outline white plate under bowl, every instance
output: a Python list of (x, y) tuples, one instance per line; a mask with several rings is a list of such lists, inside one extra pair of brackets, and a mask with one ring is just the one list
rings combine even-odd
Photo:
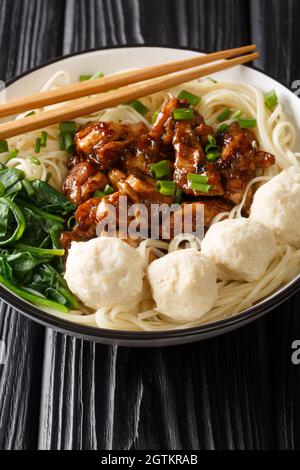
[[(117, 344), (129, 346), (159, 346), (186, 343), (217, 335), (248, 323), (268, 312), (288, 298), (300, 288), (300, 275), (287, 285), (260, 303), (238, 315), (217, 322), (188, 329), (181, 329), (174, 331), (152, 332), (128, 332), (102, 329), (78, 325), (67, 321), (67, 314), (51, 315), (50, 311), (38, 308), (21, 299), (0, 286), (0, 296), (7, 302), (29, 317), (45, 325), (75, 336), (107, 344)], [(52, 74), (63, 69), (69, 73), (72, 81), (76, 82), (81, 74), (92, 74), (99, 71), (109, 74), (122, 70), (143, 67), (191, 57), (202, 53), (190, 50), (160, 47), (134, 46), (96, 50), (77, 54), (56, 60), (28, 72), (11, 81), (8, 85), (6, 92), (7, 99), (14, 98), (39, 91)], [(212, 75), (218, 80), (242, 82), (256, 86), (265, 92), (275, 89), (281, 102), (284, 106), (289, 118), (294, 124), (298, 132), (297, 148), (300, 148), (300, 111), (299, 100), (296, 95), (272, 78), (263, 73), (245, 66), (239, 66), (232, 69)]]

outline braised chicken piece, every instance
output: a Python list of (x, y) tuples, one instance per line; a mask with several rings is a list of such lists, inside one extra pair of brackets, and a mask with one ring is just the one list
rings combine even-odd
[(175, 127), (175, 134), (173, 142), (176, 156), (175, 161), (174, 181), (176, 182), (177, 187), (181, 188), (185, 194), (190, 195), (199, 196), (205, 193), (189, 188), (189, 183), (187, 177), (189, 173), (198, 173), (208, 177), (208, 184), (212, 186), (211, 190), (204, 195), (208, 196), (217, 196), (225, 194), (221, 182), (221, 174), (216, 170), (215, 165), (205, 162), (205, 153), (195, 131), (195, 123), (192, 121), (177, 121)]
[(173, 196), (163, 196), (160, 192), (156, 190), (155, 183), (154, 179), (138, 173), (131, 173), (126, 180), (126, 183), (134, 190), (138, 197), (138, 202), (144, 204), (148, 207), (151, 207), (151, 204), (158, 204), (156, 205), (166, 204), (171, 205), (174, 201)]
[(160, 148), (158, 143), (154, 140), (147, 134), (138, 139), (140, 140), (131, 145), (122, 164), (122, 168), (127, 174), (133, 171), (138, 170), (142, 173), (147, 175), (151, 175), (150, 165), (157, 162), (162, 159), (160, 155)]
[(66, 197), (71, 201), (77, 206), (88, 200), (93, 194), (97, 190), (102, 190), (107, 183), (107, 177), (103, 173), (98, 170), (94, 166), (87, 162), (83, 162), (74, 166), (71, 170), (66, 178), (63, 183), (62, 190)]
[(111, 186), (117, 191), (118, 189), (118, 183), (126, 179), (126, 174), (117, 168), (114, 168), (108, 172), (108, 179)]
[(98, 221), (97, 216), (97, 209), (101, 201), (101, 198), (92, 198), (87, 201), (79, 206), (75, 214), (75, 218), (76, 222), (75, 228), (70, 232), (61, 232), (60, 242), (63, 248), (67, 250), (70, 246), (73, 241), (87, 241), (96, 237), (96, 230)]
[(256, 150), (258, 144), (254, 133), (248, 129), (241, 129), (238, 123), (233, 123), (223, 137), (222, 142), (222, 149), (220, 158), (217, 163), (217, 168), (223, 176), (225, 189), (224, 197), (235, 204), (239, 204), (241, 201), (246, 188), (248, 184), (256, 175), (256, 168), (265, 168), (275, 164), (275, 157), (268, 153)]
[(173, 129), (175, 123), (173, 117), (173, 110), (179, 107), (180, 100), (179, 100), (173, 96), (169, 95), (158, 114), (156, 119), (151, 128), (149, 135), (152, 139), (156, 141), (162, 138), (165, 144), (171, 144), (173, 137)]
[[(214, 199), (208, 199), (190, 203), (183, 203), (175, 214), (172, 214), (170, 218), (170, 239), (173, 239), (176, 234), (175, 229), (176, 217), (181, 217), (182, 229), (185, 230), (190, 227), (184, 227), (184, 219), (191, 227), (193, 232), (202, 228), (207, 229), (209, 228), (214, 218), (219, 214), (223, 212), (228, 212), (233, 208), (231, 203), (220, 198), (216, 198)], [(162, 230), (161, 234), (163, 238), (169, 238), (165, 236), (168, 235), (162, 226), (161, 230)], [(199, 206), (203, 207), (204, 213), (201, 214), (201, 210), (199, 210)], [(197, 228), (197, 221), (201, 226)], [(198, 233), (199, 237), (204, 234)], [(197, 214), (199, 219), (197, 220)], [(203, 214), (203, 221), (202, 219)]]
[(106, 170), (113, 168), (124, 156), (130, 145), (138, 140), (142, 135), (146, 134), (148, 130), (144, 123), (130, 124), (122, 124), (114, 122), (98, 122), (96, 123), (92, 122), (78, 129), (75, 135), (74, 140), (76, 153), (80, 156), (85, 158), (90, 162), (98, 166), (99, 169)]

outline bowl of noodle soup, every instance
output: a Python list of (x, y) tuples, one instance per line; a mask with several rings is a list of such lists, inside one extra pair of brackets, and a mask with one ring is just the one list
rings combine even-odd
[[(217, 281), (218, 297), (213, 308), (198, 320), (182, 322), (174, 321), (156, 311), (148, 289), (137, 309), (129, 310), (118, 307), (102, 307), (100, 314), (89, 310), (71, 311), (65, 314), (57, 312), (50, 308), (37, 307), (19, 297), (0, 285), (1, 297), (22, 313), (43, 324), (72, 335), (108, 344), (117, 344), (131, 346), (156, 346), (186, 343), (217, 335), (246, 324), (263, 315), (284, 301), (300, 288), (300, 250), (287, 245), (277, 245), (276, 253), (263, 276), (259, 279), (251, 282), (231, 281)], [(268, 76), (252, 68), (240, 66), (204, 79), (185, 84), (170, 91), (175, 97), (183, 88), (193, 95), (201, 96), (201, 101), (194, 107), (203, 117), (207, 125), (215, 128), (220, 125), (218, 118), (222, 109), (240, 110), (243, 115), (255, 118), (258, 125), (253, 130), (262, 150), (276, 156), (276, 164), (260, 170), (247, 184), (242, 200), (227, 210), (217, 214), (211, 223), (217, 223), (225, 218), (233, 219), (241, 218), (248, 193), (290, 167), (299, 165), (300, 159), (299, 124), (300, 120), (299, 101), (296, 95)], [(131, 47), (104, 49), (81, 53), (59, 59), (30, 71), (8, 83), (6, 94), (7, 99), (33, 93), (40, 90), (44, 91), (77, 81), (81, 74), (93, 74), (101, 70), (105, 75), (122, 71), (186, 58), (199, 53), (191, 50), (162, 47)], [(28, 179), (46, 181), (57, 190), (61, 191), (62, 183), (68, 174), (66, 151), (59, 148), (60, 132), (58, 124), (47, 129), (47, 147), (41, 149), (38, 156), (40, 162), (37, 166), (32, 158), (36, 141), (40, 135), (40, 130), (8, 139), (9, 146), (18, 149), (18, 154), (6, 162), (4, 153), (0, 154), (0, 161), (8, 167), (22, 170)], [(126, 104), (76, 119), (77, 126), (87, 125), (90, 121), (115, 122), (135, 124), (142, 122), (149, 128), (149, 119), (130, 106)], [(158, 258), (178, 250), (184, 241), (192, 249), (199, 249), (198, 240), (187, 234), (170, 242), (146, 239), (136, 248), (147, 265), (151, 260), (151, 256)], [(166, 91), (139, 100), (152, 116), (162, 106), (166, 98)], [(275, 90), (278, 97), (278, 104), (271, 110), (266, 108), (264, 96), (271, 90)]]

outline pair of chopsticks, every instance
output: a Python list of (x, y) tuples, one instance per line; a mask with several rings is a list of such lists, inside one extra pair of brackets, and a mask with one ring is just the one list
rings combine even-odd
[[(104, 95), (93, 97), (77, 103), (70, 103), (55, 109), (41, 112), (35, 115), (0, 124), (0, 139), (4, 139), (73, 119), (99, 111), (106, 108), (116, 106), (181, 84), (202, 77), (242, 64), (258, 59), (259, 53), (255, 52), (256, 46), (251, 45), (190, 58), (183, 60), (157, 65), (74, 84), (67, 85), (60, 88), (42, 92), (19, 98), (13, 99), (4, 104), (0, 105), (0, 118), (15, 115), (22, 112), (101, 93), (106, 92)], [(202, 66), (213, 62), (217, 62), (210, 65)]]

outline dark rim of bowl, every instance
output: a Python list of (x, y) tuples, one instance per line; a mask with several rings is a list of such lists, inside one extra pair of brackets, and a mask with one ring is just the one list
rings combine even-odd
[[(98, 339), (135, 341), (140, 340), (150, 340), (179, 339), (187, 337), (197, 336), (202, 334), (211, 336), (216, 335), (224, 330), (236, 328), (253, 320), (258, 318), (279, 305), (300, 289), (300, 277), (298, 276), (295, 280), (290, 282), (286, 287), (281, 288), (277, 295), (275, 292), (271, 297), (266, 299), (241, 313), (210, 324), (197, 326), (190, 328), (182, 328), (171, 330), (165, 330), (152, 332), (138, 331), (128, 331), (104, 329), (71, 322), (63, 319), (63, 313), (61, 318), (52, 315), (40, 309), (18, 297), (0, 285), (0, 290), (1, 298), (13, 307), (30, 318), (46, 326), (78, 336), (84, 336), (88, 339)], [(6, 83), (7, 87), (33, 72), (62, 60), (89, 53), (103, 50), (122, 49), (138, 47), (166, 48), (205, 53), (203, 49), (190, 48), (181, 46), (148, 44), (131, 44), (90, 49), (58, 57), (36, 66), (13, 78)], [(282, 85), (290, 92), (288, 88), (271, 75), (266, 73), (255, 66), (251, 65), (254, 70), (264, 73), (268, 77), (273, 79)]]

